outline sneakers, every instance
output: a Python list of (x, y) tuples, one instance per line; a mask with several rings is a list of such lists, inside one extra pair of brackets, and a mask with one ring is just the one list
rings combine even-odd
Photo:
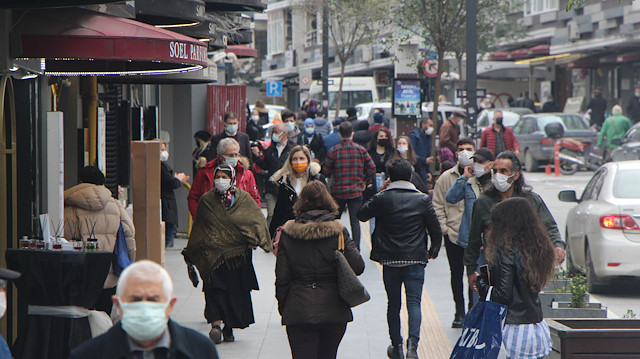
[(453, 321), (451, 327), (454, 328), (462, 328), (463, 326), (464, 314), (458, 313), (456, 313)]
[(403, 351), (403, 347), (402, 343), (397, 345), (389, 345), (388, 349), (387, 350), (387, 354), (389, 359), (405, 359), (405, 357)]
[(408, 339), (407, 342), (407, 350), (406, 359), (418, 359), (417, 350), (417, 343), (413, 341), (410, 339)]
[(212, 325), (212, 329), (210, 331), (209, 336), (212, 341), (216, 344), (220, 344), (222, 341), (222, 331), (219, 325)]

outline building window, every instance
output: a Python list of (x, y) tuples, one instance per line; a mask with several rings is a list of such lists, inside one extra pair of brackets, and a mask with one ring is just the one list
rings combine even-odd
[(283, 15), (282, 11), (275, 11), (268, 14), (268, 53), (271, 54), (281, 53), (285, 50), (284, 41), (284, 22)]
[(558, 0), (524, 0), (524, 11), (526, 16), (528, 16), (551, 11), (558, 11)]

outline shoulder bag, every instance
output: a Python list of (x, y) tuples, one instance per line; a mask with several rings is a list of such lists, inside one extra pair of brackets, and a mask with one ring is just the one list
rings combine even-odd
[(113, 264), (112, 262), (114, 272), (118, 277), (124, 269), (132, 263), (132, 261), (128, 253), (128, 249), (125, 236), (123, 230), (122, 223), (120, 223), (114, 248), (113, 253)]
[(344, 234), (341, 230), (339, 237), (338, 244), (338, 248), (335, 252), (336, 256), (337, 278), (339, 295), (350, 307), (354, 307), (370, 300), (370, 296), (368, 292), (357, 277), (343, 253), (345, 246)]

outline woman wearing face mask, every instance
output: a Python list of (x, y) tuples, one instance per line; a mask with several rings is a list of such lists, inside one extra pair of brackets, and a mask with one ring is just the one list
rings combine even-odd
[(235, 186), (236, 174), (232, 167), (227, 164), (216, 167), (214, 178), (214, 188), (202, 196), (199, 202), (197, 213), (186, 250), (186, 254), (197, 268), (203, 281), (203, 290), (205, 297), (205, 317), (211, 325), (210, 338), (217, 344), (223, 340), (227, 342), (235, 341), (232, 328), (245, 328), (254, 322), (254, 317), (250, 294), (251, 290), (258, 290), (258, 284), (252, 262), (252, 248), (260, 247), (266, 252), (271, 251), (271, 241), (264, 216), (251, 195)]
[(277, 228), (281, 226), (288, 220), (295, 218), (293, 207), (303, 187), (312, 180), (318, 180), (325, 184), (325, 177), (320, 172), (320, 165), (316, 162), (312, 161), (309, 149), (305, 146), (298, 145), (292, 149), (284, 166), (273, 175), (271, 179), (279, 188), (278, 195), (272, 219), (269, 226), (271, 235), (275, 236)]
[(308, 117), (304, 122), (304, 131), (301, 136), (298, 136), (297, 144), (300, 145), (307, 146), (310, 150), (313, 159), (322, 164), (326, 161), (326, 151), (322, 137), (322, 136), (316, 133), (314, 120)]
[(265, 134), (265, 130), (259, 125), (260, 117), (260, 113), (254, 109), (251, 114), (247, 122), (246, 131), (248, 136), (251, 141), (255, 141), (264, 140)]
[(173, 170), (167, 162), (169, 155), (165, 141), (161, 141), (161, 195), (162, 219), (165, 223), (165, 247), (173, 247), (173, 240), (177, 231), (178, 217), (178, 212), (176, 199), (174, 191), (182, 186), (182, 183), (186, 182), (190, 178), (183, 173), (176, 173), (175, 175)]
[(493, 287), (489, 299), (507, 306), (507, 313), (502, 333), (506, 357), (510, 359), (532, 359), (543, 358), (550, 352), (552, 343), (549, 328), (543, 318), (540, 299), (538, 294), (554, 273), (554, 247), (544, 225), (540, 220), (529, 201), (523, 198), (514, 197), (498, 203), (491, 212), (491, 222), (486, 240), (486, 258), (489, 264), (490, 278), (482, 276), (476, 281), (480, 297), (485, 298), (490, 287)]
[[(418, 161), (414, 151), (413, 150), (409, 138), (405, 136), (401, 136), (397, 138), (396, 145), (396, 149), (392, 159), (406, 159), (413, 167), (413, 171), (411, 181), (418, 190), (428, 195), (429, 189), (428, 184), (422, 179), (427, 177), (426, 172), (425, 164)], [(420, 174), (420, 173), (424, 173), (424, 177)]]
[(391, 159), (394, 154), (394, 149), (390, 141), (389, 135), (385, 129), (379, 128), (381, 129), (376, 130), (368, 146), (368, 152), (376, 167), (376, 190), (380, 188), (386, 179), (385, 173), (385, 164)]

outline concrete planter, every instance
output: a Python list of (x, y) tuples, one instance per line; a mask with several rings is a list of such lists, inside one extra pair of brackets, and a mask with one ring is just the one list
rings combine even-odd
[(602, 307), (601, 303), (586, 303), (585, 308), (574, 308), (570, 307), (570, 302), (553, 302), (548, 315), (544, 313), (544, 306), (543, 309), (543, 315), (547, 318), (607, 318), (607, 309)]
[(551, 352), (548, 357), (552, 359), (585, 358), (637, 358), (640, 351), (640, 320), (636, 319), (559, 319), (555, 320), (547, 320), (550, 330), (553, 343)]
[(549, 282), (542, 290), (543, 292), (548, 293), (554, 292), (557, 293), (567, 293), (570, 291), (571, 279), (565, 278), (561, 279), (556, 279), (549, 281)]

